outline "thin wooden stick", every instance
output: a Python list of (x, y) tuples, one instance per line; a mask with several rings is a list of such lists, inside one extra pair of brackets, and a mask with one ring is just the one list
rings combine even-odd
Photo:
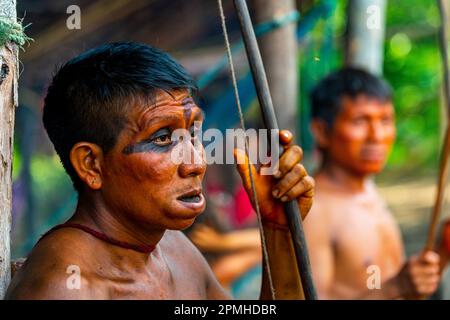
[(425, 250), (433, 250), (436, 237), (437, 228), (440, 218), (444, 197), (445, 188), (448, 174), (448, 166), (450, 150), (450, 127), (449, 123), (450, 107), (450, 76), (448, 60), (448, 22), (445, 7), (444, 0), (437, 0), (439, 7), (441, 19), (441, 25), (439, 35), (439, 40), (441, 52), (443, 68), (443, 77), (444, 101), (447, 112), (447, 126), (441, 153), (440, 163), (437, 186), (437, 191), (430, 224)]
[(441, 155), (440, 165), (438, 179), (436, 196), (433, 208), (430, 226), (428, 232), (427, 240), (425, 250), (433, 250), (436, 237), (437, 228), (440, 218), (444, 196), (445, 188), (447, 180), (448, 172), (448, 161), (450, 150), (450, 128), (448, 125), (446, 131), (444, 140), (444, 144)]

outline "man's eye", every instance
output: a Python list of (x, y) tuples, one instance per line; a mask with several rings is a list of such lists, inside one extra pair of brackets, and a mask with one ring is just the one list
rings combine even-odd
[(365, 118), (363, 117), (360, 117), (352, 119), (352, 123), (356, 125), (359, 125), (364, 124), (365, 120)]
[(382, 119), (382, 123), (385, 124), (389, 124), (393, 123), (393, 118), (391, 117), (383, 117)]
[(169, 134), (165, 134), (156, 137), (152, 139), (152, 142), (158, 145), (164, 146), (165, 145), (171, 144), (171, 136)]

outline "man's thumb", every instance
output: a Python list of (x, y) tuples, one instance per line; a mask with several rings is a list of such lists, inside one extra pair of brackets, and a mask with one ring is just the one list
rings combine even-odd
[[(233, 151), (234, 157), (237, 165), (237, 169), (242, 180), (245, 188), (249, 191), (251, 187), (251, 183), (249, 169), (249, 160), (244, 150), (239, 149), (235, 148)], [(250, 165), (252, 172), (253, 179), (254, 178), (256, 178), (257, 173), (256, 169), (253, 164)]]

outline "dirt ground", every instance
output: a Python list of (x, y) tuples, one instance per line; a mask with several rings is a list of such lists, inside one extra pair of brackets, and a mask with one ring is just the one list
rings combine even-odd
[[(424, 246), (426, 239), (429, 225), (432, 203), (433, 205), (436, 189), (436, 182), (432, 174), (430, 177), (404, 181), (395, 183), (382, 181), (378, 182), (379, 189), (382, 196), (383, 196), (399, 224), (401, 229), (407, 256), (419, 252)], [(450, 272), (447, 271), (442, 282), (441, 291), (441, 298), (450, 300)], [(446, 188), (445, 200), (442, 212), (442, 219), (450, 218), (450, 203), (449, 199), (450, 187)]]

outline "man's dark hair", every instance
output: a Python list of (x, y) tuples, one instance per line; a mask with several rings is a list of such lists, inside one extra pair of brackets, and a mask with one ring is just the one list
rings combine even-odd
[(364, 95), (371, 98), (384, 102), (390, 101), (392, 97), (391, 89), (387, 82), (382, 79), (362, 70), (354, 68), (344, 68), (330, 74), (318, 83), (312, 91), (310, 95), (312, 114), (312, 119), (320, 119), (324, 121), (330, 129), (333, 125), (335, 119), (341, 108), (341, 101), (344, 96), (355, 98), (360, 95)]
[(157, 89), (168, 91), (174, 89), (196, 90), (195, 82), (185, 69), (172, 58), (169, 54), (145, 44), (130, 42), (120, 42), (100, 46), (84, 53), (74, 58), (63, 65), (54, 76), (47, 93), (44, 104), (43, 117), (44, 126), (66, 171), (72, 179), (75, 189), (80, 192), (82, 188), (82, 183), (71, 164), (70, 159), (70, 150), (78, 142), (84, 141), (97, 144), (106, 153), (114, 147), (118, 136), (127, 120), (127, 114), (137, 101), (145, 102), (153, 100)]

